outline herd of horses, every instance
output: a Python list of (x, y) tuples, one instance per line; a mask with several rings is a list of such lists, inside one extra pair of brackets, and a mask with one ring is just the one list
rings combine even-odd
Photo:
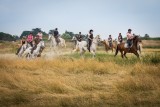
[[(122, 59), (123, 57), (127, 58), (126, 55), (128, 53), (132, 53), (136, 55), (139, 59), (139, 54), (140, 54), (142, 49), (142, 45), (140, 41), (141, 41), (139, 37), (138, 36), (134, 36), (133, 41), (133, 43), (130, 49), (128, 49), (127, 44), (125, 42), (119, 43), (119, 42), (115, 40), (112, 42), (112, 46), (110, 48), (108, 41), (104, 40), (101, 39), (99, 35), (97, 35), (97, 36), (93, 38), (92, 43), (90, 47), (90, 51), (93, 57), (95, 57), (97, 49), (98, 44), (100, 43), (104, 44), (106, 52), (108, 52), (108, 50), (115, 50), (115, 57), (120, 51)], [(18, 54), (18, 57), (35, 58), (39, 56), (41, 56), (42, 51), (45, 46), (45, 45), (44, 41), (41, 41), (37, 44), (36, 49), (33, 50), (33, 52), (32, 52), (32, 48), (30, 44), (26, 44), (22, 45), (20, 50)], [(88, 45), (87, 41), (84, 40), (80, 41), (79, 42), (75, 36), (72, 38), (72, 41), (75, 41), (75, 47), (72, 52), (74, 52), (79, 51), (81, 56), (84, 56), (84, 54), (88, 49)], [(57, 44), (56, 40), (52, 34), (51, 33), (48, 37), (48, 41), (50, 41), (50, 49), (53, 49), (55, 52), (58, 51), (59, 48), (66, 47), (66, 43), (64, 39), (60, 37), (59, 38), (59, 43)]]

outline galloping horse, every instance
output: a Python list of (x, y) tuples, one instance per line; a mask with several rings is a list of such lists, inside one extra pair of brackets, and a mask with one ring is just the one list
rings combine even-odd
[(115, 57), (118, 53), (119, 50), (121, 53), (121, 55), (122, 59), (125, 55), (125, 58), (127, 58), (126, 55), (126, 53), (134, 53), (139, 59), (139, 55), (137, 51), (138, 51), (138, 47), (139, 37), (138, 36), (134, 36), (133, 41), (133, 43), (130, 49), (130, 50), (126, 47), (126, 43), (122, 43), (117, 45), (117, 50), (116, 48)]
[[(32, 47), (31, 46), (30, 44), (26, 44), (29, 45), (26, 47), (28, 47), (24, 52), (22, 56), (24, 57), (25, 56), (27, 58), (33, 58), (41, 56), (41, 54), (44, 48), (45, 48), (44, 41), (40, 41), (39, 39), (34, 39), (34, 43), (36, 43), (34, 45), (36, 46)], [(34, 48), (36, 49), (33, 49)]]
[(33, 58), (40, 56), (43, 49), (44, 49), (45, 45), (44, 46), (44, 41), (40, 41), (37, 45), (37, 47), (33, 52), (31, 55), (32, 55), (32, 59)]
[(105, 40), (101, 41), (101, 43), (103, 43), (105, 47), (106, 52), (108, 52), (111, 48), (113, 54), (113, 49), (115, 49), (116, 51), (117, 43), (118, 42), (114, 41), (113, 40), (112, 45), (113, 46), (109, 47), (109, 42)]
[(65, 47), (66, 49), (66, 44), (64, 39), (60, 37), (59, 36), (60, 43), (59, 41), (58, 46), (56, 40), (52, 34), (49, 34), (48, 39), (49, 41), (50, 39), (50, 49), (53, 47), (55, 51), (55, 48), (57, 48), (57, 46)]
[(27, 47), (23, 54), (22, 53), (22, 57), (26, 56), (24, 57), (29, 58), (31, 54), (31, 51), (33, 47), (28, 43), (27, 42)]
[[(90, 48), (90, 52), (92, 53), (93, 57), (95, 57), (97, 45), (99, 44), (97, 43), (101, 41), (101, 40), (98, 34), (95, 38), (94, 37)], [(79, 49), (80, 51), (80, 55), (82, 56), (85, 52), (86, 50), (87, 52), (87, 41), (80, 41), (82, 42), (77, 41), (77, 43), (75, 51)]]

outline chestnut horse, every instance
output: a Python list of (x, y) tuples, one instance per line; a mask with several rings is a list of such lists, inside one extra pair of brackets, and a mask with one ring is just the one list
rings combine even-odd
[(133, 43), (130, 49), (129, 51), (129, 49), (125, 47), (125, 43), (118, 44), (117, 47), (115, 54), (115, 57), (118, 53), (119, 50), (121, 52), (121, 56), (123, 59), (124, 55), (126, 59), (127, 58), (126, 55), (126, 53), (134, 53), (139, 59), (139, 55), (137, 51), (139, 50), (138, 47), (138, 43), (140, 40), (138, 36), (134, 36), (133, 39)]
[(108, 52), (111, 48), (113, 54), (113, 50), (115, 49), (116, 51), (117, 45), (117, 41), (114, 40), (112, 43), (112, 46), (110, 48), (108, 41), (104, 40), (100, 42), (103, 44), (104, 44), (106, 52)]

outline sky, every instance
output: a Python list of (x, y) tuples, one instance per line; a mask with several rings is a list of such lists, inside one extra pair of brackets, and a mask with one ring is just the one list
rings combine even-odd
[(66, 31), (71, 31), (75, 33), (82, 32), (82, 34), (87, 34), (90, 29), (94, 29), (94, 35), (101, 35), (102, 38), (107, 38), (111, 34), (115, 39), (118, 35), (118, 33), (122, 33), (125, 38), (128, 28), (132, 29), (132, 32), (138, 35), (145, 36), (143, 35), (148, 34), (152, 37), (160, 37), (160, 0), (0, 0), (0, 32), (3, 32), (11, 34), (20, 36), (24, 30), (30, 30), (34, 28), (40, 28), (44, 31), (48, 33), (50, 29), (58, 28), (61, 34)]

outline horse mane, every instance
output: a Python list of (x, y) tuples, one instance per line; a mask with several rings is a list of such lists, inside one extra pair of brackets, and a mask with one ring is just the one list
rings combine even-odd
[(137, 46), (139, 41), (139, 36), (135, 35), (133, 39), (133, 46), (134, 44), (137, 50)]

